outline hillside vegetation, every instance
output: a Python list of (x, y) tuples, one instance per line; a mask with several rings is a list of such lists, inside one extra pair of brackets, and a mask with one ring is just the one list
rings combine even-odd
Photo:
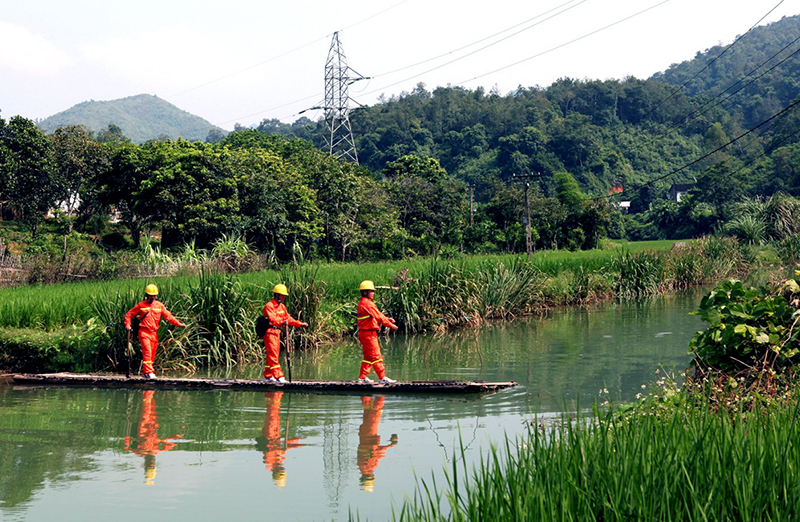
[(88, 101), (80, 103), (64, 111), (51, 116), (39, 122), (38, 127), (48, 134), (53, 133), (57, 128), (72, 125), (81, 125), (97, 134), (112, 125), (119, 127), (123, 134), (136, 143), (142, 143), (148, 140), (168, 138), (173, 139), (183, 138), (192, 141), (206, 141), (209, 135), (222, 137), (226, 132), (200, 117), (189, 113), (156, 96), (143, 94), (115, 100), (105, 101)]
[[(548, 87), (521, 87), (507, 94), (455, 87), (417, 88), (352, 113), (361, 165), (338, 160), (325, 153), (323, 123), (300, 119), (292, 125), (267, 120), (253, 130), (239, 126), (225, 138), (210, 130), (206, 141), (159, 139), (134, 144), (116, 123), (100, 131), (70, 124), (47, 135), (22, 116), (0, 121), (0, 197), (2, 217), (28, 226), (33, 237), (49, 211), (61, 228), (60, 261), (73, 260), (69, 239), (76, 233), (108, 234), (109, 216), (118, 218), (118, 235), (101, 243), (107, 250), (157, 245), (171, 251), (209, 249), (235, 238), (279, 262), (315, 259), (347, 261), (401, 259), (423, 255), (457, 256), (463, 253), (514, 253), (547, 249), (583, 250), (601, 247), (606, 238), (628, 240), (686, 239), (714, 234), (733, 236), (746, 245), (772, 244), (776, 257), (788, 264), (800, 258), (800, 146), (797, 135), (798, 74), (798, 16), (752, 30), (725, 50), (713, 49), (650, 79), (594, 80), (560, 79)], [(666, 198), (671, 184), (688, 183), (691, 188), (680, 201)], [(735, 58), (738, 72), (715, 76), (716, 64)], [(747, 84), (760, 90), (760, 116), (750, 109), (756, 97), (736, 86)], [(32, 241), (31, 251), (14, 250), (13, 254), (58, 254)], [(692, 90), (664, 80), (687, 83), (678, 72), (692, 73)], [(108, 265), (93, 258), (86, 262), (107, 275)], [(130, 104), (161, 101), (143, 96), (126, 99)], [(13, 239), (0, 230), (0, 240), (9, 245)]]
[[(429, 88), (422, 83), (410, 92), (384, 98), (379, 104), (353, 111), (352, 121), (360, 163), (376, 170), (406, 154), (435, 157), (452, 176), (474, 185), (477, 201), (488, 204), (508, 190), (514, 174), (541, 173), (536, 185), (545, 196), (555, 194), (554, 175), (562, 170), (572, 173), (583, 191), (592, 196), (605, 196), (615, 187), (622, 187), (621, 199), (632, 200), (634, 212), (647, 208), (654, 199), (665, 197), (671, 184), (697, 182), (712, 165), (722, 162), (735, 195), (771, 195), (778, 190), (800, 195), (800, 152), (797, 145), (798, 115), (793, 108), (765, 125), (761, 125), (796, 101), (800, 90), (800, 42), (800, 17), (795, 16), (751, 30), (730, 46), (717, 46), (648, 79), (629, 78), (604, 80), (561, 78), (549, 86), (521, 86), (509, 93), (452, 87)], [(267, 119), (258, 128), (263, 131), (304, 137), (324, 148), (324, 127), (304, 119), (290, 125)], [(717, 152), (713, 152), (758, 126), (755, 131)]]

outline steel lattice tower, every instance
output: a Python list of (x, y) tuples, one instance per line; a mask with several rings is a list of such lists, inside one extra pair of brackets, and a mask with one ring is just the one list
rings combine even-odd
[(349, 101), (348, 86), (354, 82), (365, 78), (350, 68), (347, 64), (337, 31), (333, 36), (325, 67), (325, 90), (324, 113), (325, 119), (328, 129), (328, 142), (330, 154), (337, 158), (342, 158), (359, 164), (349, 116)]

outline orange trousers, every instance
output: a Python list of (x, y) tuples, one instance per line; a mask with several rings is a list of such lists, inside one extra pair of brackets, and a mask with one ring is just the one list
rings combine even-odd
[(155, 373), (153, 365), (158, 343), (158, 335), (157, 331), (151, 331), (140, 328), (138, 335), (142, 350), (143, 367), (142, 370), (144, 374)]
[(362, 345), (363, 357), (359, 378), (365, 378), (370, 372), (373, 366), (379, 379), (383, 379), (386, 375), (378, 338), (378, 332), (375, 330), (359, 330), (358, 335), (359, 340)]
[(263, 375), (266, 379), (271, 377), (278, 379), (284, 376), (280, 366), (279, 358), (280, 348), (280, 330), (272, 329), (268, 329), (264, 337), (264, 342), (266, 354), (265, 363), (265, 367)]

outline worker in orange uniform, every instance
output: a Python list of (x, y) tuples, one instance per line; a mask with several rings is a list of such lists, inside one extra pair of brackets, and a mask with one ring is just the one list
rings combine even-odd
[(263, 339), (266, 352), (265, 368), (263, 374), (264, 382), (272, 382), (285, 383), (286, 380), (280, 366), (279, 358), (281, 329), (287, 325), (294, 327), (307, 327), (308, 323), (299, 321), (290, 316), (284, 303), (289, 291), (284, 284), (276, 284), (273, 289), (273, 299), (266, 304), (263, 309), (263, 316), (269, 320), (269, 325)]
[(266, 399), (266, 414), (261, 437), (256, 439), (259, 450), (263, 452), (263, 461), (266, 467), (272, 474), (273, 480), (276, 486), (283, 487), (286, 483), (286, 473), (284, 465), (285, 454), (288, 449), (301, 447), (301, 438), (282, 439), (281, 433), (280, 409), (283, 392), (268, 392), (264, 394)]
[(132, 329), (132, 322), (135, 318), (139, 322), (138, 337), (142, 348), (143, 368), (144, 376), (149, 379), (155, 379), (155, 374), (153, 365), (158, 343), (158, 331), (162, 317), (174, 326), (181, 327), (186, 327), (187, 325), (176, 319), (163, 303), (157, 300), (158, 290), (156, 284), (147, 284), (145, 291), (145, 299), (137, 304), (126, 313), (124, 323), (129, 333)]
[(378, 338), (378, 333), (381, 326), (385, 326), (394, 331), (398, 330), (395, 320), (384, 315), (374, 303), (375, 286), (371, 280), (364, 280), (360, 286), (361, 297), (357, 309), (358, 337), (362, 346), (363, 356), (358, 383), (369, 383), (373, 381), (367, 377), (373, 367), (381, 383), (388, 384), (396, 382), (386, 376), (385, 370)]
[(145, 476), (145, 485), (152, 485), (156, 474), (156, 455), (163, 451), (169, 451), (177, 445), (170, 441), (183, 435), (176, 435), (163, 439), (159, 438), (157, 432), (159, 426), (157, 420), (156, 406), (153, 396), (155, 390), (145, 390), (143, 394), (143, 403), (136, 437), (125, 436), (124, 449), (144, 458)]
[(389, 444), (381, 446), (378, 428), (382, 415), (384, 396), (369, 397), (365, 396), (361, 398), (363, 411), (362, 422), (359, 428), (359, 443), (357, 453), (357, 464), (361, 473), (360, 481), (361, 489), (370, 492), (374, 490), (374, 472), (379, 462), (386, 454), (388, 448), (397, 444), (398, 440), (396, 433), (391, 435)]

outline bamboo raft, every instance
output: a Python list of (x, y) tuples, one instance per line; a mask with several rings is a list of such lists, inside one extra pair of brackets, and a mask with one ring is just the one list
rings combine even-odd
[(360, 383), (356, 381), (340, 381), (296, 380), (285, 383), (270, 383), (262, 380), (162, 377), (155, 379), (148, 379), (138, 376), (127, 377), (119, 374), (97, 374), (52, 373), (48, 374), (13, 374), (13, 383), (19, 385), (48, 386), (74, 386), (132, 388), (232, 390), (271, 391), (330, 391), (400, 393), (438, 393), (469, 394), (495, 392), (499, 390), (516, 386), (517, 382), (494, 382), (441, 380), (429, 381), (399, 381), (390, 384), (372, 383)]

